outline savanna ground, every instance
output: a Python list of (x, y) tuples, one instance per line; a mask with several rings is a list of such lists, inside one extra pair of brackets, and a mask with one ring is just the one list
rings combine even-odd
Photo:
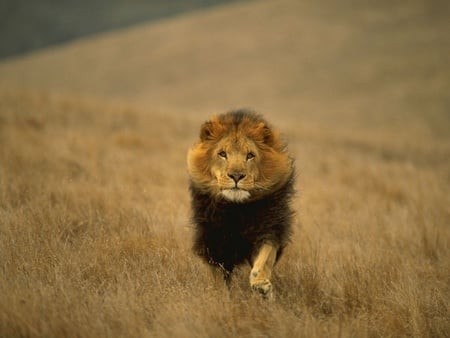
[[(450, 330), (450, 125), (448, 92), (450, 88), (446, 23), (440, 15), (430, 17), (425, 2), (415, 1), (408, 5), (362, 5), (339, 13), (339, 8), (321, 8), (290, 1), (260, 1), (221, 8), (147, 27), (86, 41), (0, 64), (0, 337), (235, 337), (407, 336), (448, 337)], [(190, 252), (192, 231), (187, 187), (186, 150), (196, 139), (199, 125), (215, 107), (230, 108), (225, 98), (237, 104), (247, 102), (264, 113), (285, 134), (296, 162), (298, 195), (293, 206), (297, 213), (292, 242), (274, 271), (274, 302), (266, 302), (249, 291), (247, 266), (238, 269), (229, 291), (212, 285), (207, 268)], [(144, 35), (151, 42), (163, 33), (166, 39), (153, 54), (133, 50)], [(217, 59), (199, 60), (198, 51), (210, 53), (222, 44), (229, 48)], [(119, 63), (125, 45), (135, 62)], [(229, 26), (231, 16), (239, 27), (239, 37)], [(143, 67), (145, 59), (153, 61), (151, 69)], [(199, 64), (208, 70), (199, 73)]]

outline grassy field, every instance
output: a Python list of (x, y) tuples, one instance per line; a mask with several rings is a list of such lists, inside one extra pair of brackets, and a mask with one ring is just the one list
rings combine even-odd
[[(425, 2), (413, 1), (407, 8), (390, 2), (333, 9), (327, 1), (310, 6), (296, 1), (258, 1), (211, 10), (88, 40), (0, 63), (0, 337), (315, 337), (331, 336), (356, 337), (400, 336), (445, 337), (450, 333), (450, 165), (449, 67), (445, 65), (447, 24)], [(298, 195), (294, 202), (296, 217), (293, 240), (274, 272), (274, 302), (267, 302), (252, 294), (248, 285), (249, 267), (239, 268), (229, 290), (214, 286), (205, 266), (190, 251), (192, 233), (187, 185), (186, 152), (197, 136), (199, 126), (213, 110), (223, 111), (240, 104), (252, 104), (283, 132), (296, 159)], [(185, 48), (189, 44), (209, 53), (224, 46), (220, 59), (200, 61), (197, 48)], [(152, 54), (147, 46), (135, 46), (145, 35), (153, 43), (161, 34), (166, 38)], [(130, 53), (127, 62), (119, 63), (121, 49), (128, 44)], [(237, 22), (232, 30), (229, 25), (231, 18)], [(235, 77), (240, 69), (244, 78)]]

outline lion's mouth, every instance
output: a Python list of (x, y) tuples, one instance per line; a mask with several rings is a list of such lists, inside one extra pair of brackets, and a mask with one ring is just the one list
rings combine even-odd
[(237, 187), (232, 187), (234, 188), (227, 189), (223, 189), (221, 192), (222, 196), (227, 200), (234, 202), (242, 202), (246, 200), (250, 197), (250, 194), (247, 190), (241, 189)]

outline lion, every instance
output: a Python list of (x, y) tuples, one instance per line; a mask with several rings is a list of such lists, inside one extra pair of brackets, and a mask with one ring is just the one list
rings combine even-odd
[(272, 298), (272, 270), (290, 239), (293, 214), (290, 203), (294, 193), (294, 167), (293, 160), (287, 152), (287, 146), (278, 133), (261, 115), (253, 111), (241, 109), (214, 116), (201, 126), (199, 139), (188, 153), (188, 170), (190, 181), (191, 204), (195, 234), (193, 251), (212, 267), (213, 272), (229, 285), (234, 267), (247, 262), (251, 265), (249, 280), (251, 289), (259, 293), (265, 298)]

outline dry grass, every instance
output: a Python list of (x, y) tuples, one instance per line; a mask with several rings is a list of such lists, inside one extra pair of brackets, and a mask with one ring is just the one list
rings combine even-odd
[[(449, 106), (450, 78), (448, 33), (450, 22), (440, 1), (378, 2), (351, 2), (278, 0), (253, 2), (220, 8), (102, 36), (0, 63), (0, 337), (236, 337), (404, 336), (443, 337), (450, 333), (450, 127)], [(291, 245), (275, 269), (274, 284), (276, 299), (271, 304), (251, 294), (248, 284), (249, 267), (239, 269), (229, 291), (212, 287), (206, 267), (190, 253), (191, 235), (185, 154), (196, 138), (199, 125), (211, 111), (221, 111), (244, 104), (256, 108), (287, 135), (298, 169), (295, 234)]]
[(449, 195), (450, 143), (432, 138), (393, 147), (385, 135), (346, 136), (331, 130), (287, 130), (299, 170), (299, 197), (295, 204), (299, 220), (293, 242), (275, 270), (276, 301), (271, 304), (251, 295), (247, 282), (248, 267), (239, 270), (230, 291), (212, 288), (206, 269), (190, 251), (189, 205), (186, 185), (185, 150), (194, 140), (198, 122), (193, 119), (173, 119), (156, 114), (151, 117), (136, 110), (109, 107), (105, 104), (30, 93), (1, 92), (0, 232), (0, 336), (60, 337), (65, 336), (197, 336), (444, 336), (449, 333), (450, 265), (450, 199)]

